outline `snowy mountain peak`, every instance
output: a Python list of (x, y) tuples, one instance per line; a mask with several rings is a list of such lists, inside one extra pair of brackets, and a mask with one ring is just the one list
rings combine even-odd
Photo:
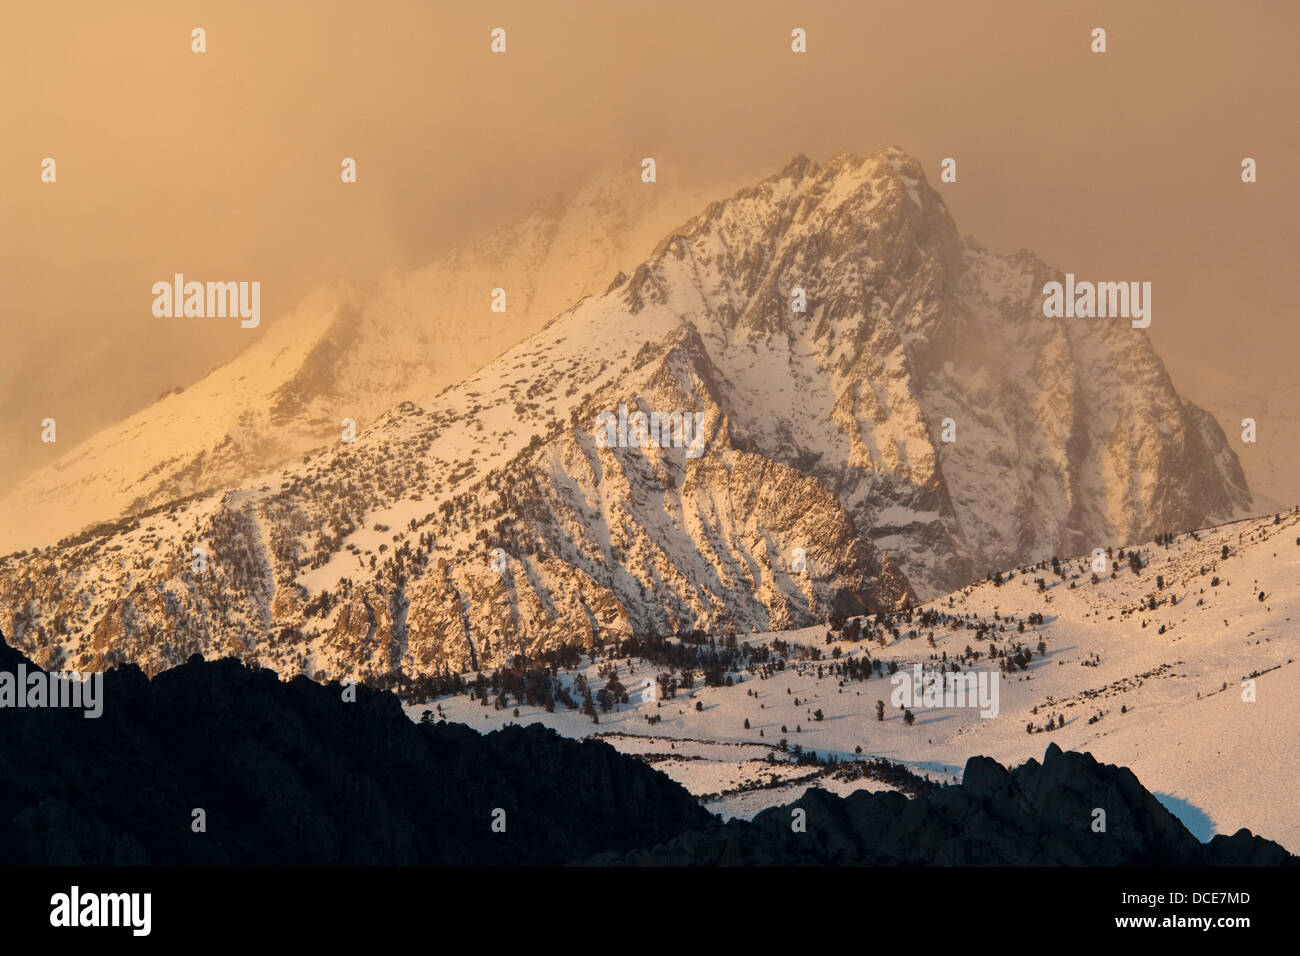
[[(0, 586), (17, 644), (87, 663), (116, 652), (156, 670), (240, 638), (241, 652), (289, 672), (366, 675), (471, 667), (617, 634), (669, 634), (698, 628), (742, 636), (930, 598), (1006, 567), (1206, 525), (1248, 507), (1251, 498), (1235, 456), (1211, 417), (1179, 397), (1142, 330), (1103, 319), (1047, 320), (1039, 292), (1052, 271), (1031, 256), (998, 256), (963, 243), (944, 204), (910, 156), (889, 147), (862, 159), (841, 153), (822, 166), (799, 156), (780, 172), (664, 229), (652, 253), (620, 283), (613, 268), (536, 332), (448, 389), (429, 387), (363, 422), (358, 436), (237, 491), (168, 506), (32, 558), (0, 561)], [(390, 396), (370, 377), (418, 352), (398, 330), (412, 303), (440, 297), (468, 316), (492, 269), (468, 285), (460, 280), (478, 261), (465, 251), (366, 300), (360, 321), (346, 307), (295, 368), (311, 386), (343, 375), (355, 390)], [(573, 242), (523, 238), (509, 254), (541, 283)], [(204, 573), (188, 570), (195, 546), (214, 555)], [(359, 321), (370, 330), (360, 346), (341, 344)], [(451, 348), (464, 323), (443, 329), (437, 347)], [(341, 373), (333, 359), (344, 346), (353, 359)]]

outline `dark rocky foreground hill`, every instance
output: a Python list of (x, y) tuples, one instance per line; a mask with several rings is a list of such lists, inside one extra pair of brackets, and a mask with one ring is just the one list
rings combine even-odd
[[(410, 864), (453, 865), (561, 863), (614, 849), (624, 853), (709, 824), (712, 819), (684, 789), (642, 763), (622, 757), (607, 744), (569, 741), (537, 725), (482, 736), (462, 725), (415, 725), (403, 713), (395, 696), (356, 686), (355, 702), (344, 702), (341, 685), (319, 685), (301, 676), (285, 683), (268, 671), (252, 671), (233, 659), (206, 663), (197, 658), (150, 681), (133, 664), (105, 673), (102, 717), (86, 719), (79, 710), (0, 709), (0, 864), (106, 865), (127, 864)], [(14, 671), (24, 657), (0, 642), (0, 671)], [(506, 834), (491, 832), (493, 809), (506, 809)], [(193, 809), (206, 810), (206, 833), (191, 832)]]
[[(723, 825), (671, 779), (599, 741), (570, 741), (537, 725), (481, 735), (461, 725), (414, 724), (404, 716), (395, 697), (358, 686), (355, 702), (346, 702), (339, 684), (321, 685), (300, 677), (284, 684), (271, 671), (252, 671), (232, 659), (209, 663), (196, 658), (150, 681), (132, 664), (105, 674), (102, 717), (87, 720), (79, 710), (0, 708), (0, 865), (227, 864), (549, 865), (573, 863), (656, 865), (812, 864), (1295, 865), (1300, 862), (1278, 845), (1244, 831), (1201, 845), (1128, 771), (1050, 746), (1044, 759), (1010, 771), (982, 756), (968, 762), (964, 783), (910, 800), (894, 792), (837, 797), (815, 789), (792, 805)], [(0, 672), (39, 669), (0, 639)], [(1091, 832), (1093, 807), (1107, 810), (1107, 833)], [(791, 831), (792, 810), (806, 810), (806, 832)], [(206, 833), (190, 828), (195, 807), (206, 811)], [(491, 820), (497, 807), (505, 811), (506, 832), (494, 833)]]

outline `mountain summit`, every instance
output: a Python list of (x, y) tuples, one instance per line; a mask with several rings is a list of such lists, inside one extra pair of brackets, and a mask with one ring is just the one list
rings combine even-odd
[[(1250, 494), (1234, 454), (1211, 416), (1181, 399), (1143, 332), (1120, 319), (1045, 319), (1040, 290), (1060, 275), (1027, 253), (999, 257), (966, 243), (915, 159), (888, 147), (864, 159), (841, 153), (822, 166), (799, 156), (777, 174), (708, 208), (665, 237), (647, 260), (441, 394), (394, 407), (356, 437), (262, 482), (157, 509), (30, 556), (0, 560), (1, 626), (41, 660), (91, 665), (117, 655), (159, 671), (197, 652), (251, 656), (286, 672), (355, 676), (472, 667), (619, 632), (661, 633), (700, 629), (740, 635), (898, 606), (1017, 564), (1209, 524), (1249, 507)], [(672, 439), (689, 418), (700, 453)], [(599, 422), (628, 421), (613, 443)]]

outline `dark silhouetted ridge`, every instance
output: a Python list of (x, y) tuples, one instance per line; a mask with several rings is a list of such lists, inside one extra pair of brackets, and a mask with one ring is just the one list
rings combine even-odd
[[(1300, 862), (1277, 844), (1243, 831), (1202, 845), (1124, 768), (1098, 764), (1091, 756), (1049, 747), (1042, 764), (1032, 760), (1011, 772), (986, 757), (970, 758), (963, 785), (935, 789), (910, 800), (896, 792), (857, 792), (843, 798), (813, 788), (794, 804), (723, 825), (671, 779), (600, 741), (570, 741), (539, 725), (507, 728), (484, 736), (462, 725), (410, 722), (394, 695), (356, 686), (355, 702), (345, 701), (341, 684), (320, 685), (300, 676), (285, 684), (273, 672), (251, 670), (233, 659), (207, 663), (197, 657), (150, 680), (132, 664), (104, 674), (101, 717), (89, 719), (78, 709), (0, 709), (0, 863), (61, 865), (214, 864), (554, 865), (571, 863), (665, 865), (1294, 865)], [(41, 670), (0, 639), (0, 671)], [(1094, 807), (1107, 811), (1106, 833), (1093, 832)], [(806, 812), (806, 832), (792, 832), (792, 809)], [(206, 812), (206, 833), (190, 829), (196, 807)], [(505, 810), (505, 833), (492, 832), (493, 814)]]

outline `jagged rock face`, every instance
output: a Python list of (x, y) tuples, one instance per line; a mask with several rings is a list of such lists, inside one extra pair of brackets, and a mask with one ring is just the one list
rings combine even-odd
[[(888, 148), (865, 160), (839, 155), (822, 168), (801, 157), (777, 175), (690, 220), (663, 241), (650, 259), (459, 384), (420, 404), (402, 403), (358, 437), (255, 487), (171, 506), (38, 555), (0, 560), (0, 624), (42, 661), (56, 657), (88, 667), (116, 651), (153, 672), (194, 654), (239, 652), (285, 672), (361, 675), (485, 666), (513, 655), (628, 631), (763, 630), (801, 625), (941, 593), (994, 569), (1207, 524), (1250, 502), (1241, 469), (1211, 417), (1180, 400), (1144, 335), (1122, 319), (1053, 320), (1042, 317), (1041, 287), (1054, 273), (1027, 254), (1000, 258), (966, 245), (915, 161)], [(698, 447), (610, 447), (599, 422), (622, 404), (628, 413), (686, 415)], [(207, 571), (191, 570), (195, 546), (211, 552)], [(952, 419), (957, 441), (943, 442), (944, 419)], [(797, 288), (806, 295), (807, 312), (792, 309)]]
[[(1144, 334), (1122, 319), (1048, 320), (1042, 314), (1042, 284), (1060, 276), (1026, 253), (1002, 258), (963, 244), (939, 194), (928, 186), (916, 160), (888, 148), (865, 160), (841, 155), (822, 168), (800, 157), (775, 178), (710, 209), (670, 238), (632, 280), (625, 297), (634, 315), (656, 302), (677, 308), (696, 329), (718, 368), (719, 402), (728, 410), (731, 438), (824, 481), (846, 505), (856, 524), (899, 563), (918, 591), (930, 597), (1012, 564), (1210, 523), (1245, 509), (1251, 499), (1239, 464), (1211, 416), (1181, 400)], [(806, 293), (807, 314), (792, 311), (795, 289)], [(945, 418), (953, 419), (956, 441), (940, 441)]]

